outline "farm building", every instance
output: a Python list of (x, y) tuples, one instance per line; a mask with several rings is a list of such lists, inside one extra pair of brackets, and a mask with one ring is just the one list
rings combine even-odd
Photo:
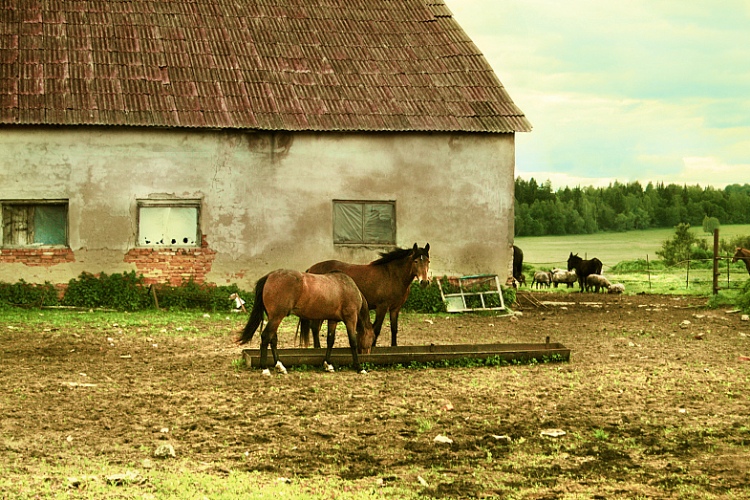
[(178, 284), (185, 280), (249, 287), (262, 274), (279, 267), (304, 270), (316, 261), (333, 258), (362, 264), (375, 259), (380, 251), (430, 242), (433, 275), (483, 273), (509, 274), (513, 236), (514, 134), (532, 128), (489, 65), (441, 0), (83, 0), (72, 2), (9, 0), (0, 7), (0, 200), (3, 220), (0, 281), (65, 283), (85, 272), (138, 272), (150, 282)]

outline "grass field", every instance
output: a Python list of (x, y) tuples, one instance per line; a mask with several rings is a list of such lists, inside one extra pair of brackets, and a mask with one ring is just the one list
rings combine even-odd
[[(619, 233), (604, 233), (589, 235), (578, 235), (516, 238), (515, 244), (524, 251), (524, 266), (529, 266), (535, 270), (548, 270), (555, 267), (566, 268), (568, 256), (571, 252), (585, 258), (597, 257), (604, 263), (603, 272), (611, 281), (625, 284), (628, 293), (684, 293), (709, 295), (713, 292), (712, 270), (706, 266), (681, 266), (664, 269), (644, 266), (640, 271), (630, 271), (626, 273), (616, 273), (611, 269), (620, 262), (640, 260), (652, 262), (660, 259), (656, 252), (661, 249), (663, 242), (673, 237), (675, 229), (654, 229)], [(748, 278), (744, 267), (739, 263), (728, 265), (728, 261), (721, 261), (719, 284), (720, 289), (738, 289)], [(736, 236), (750, 234), (750, 225), (735, 225), (721, 227), (719, 238), (727, 240)], [(702, 228), (692, 228), (697, 237), (712, 240), (712, 236), (702, 232)], [(532, 276), (527, 276), (530, 285)], [(565, 291), (579, 291), (575, 288)]]
[[(602, 233), (586, 235), (531, 237), (520, 237), (515, 239), (515, 244), (524, 251), (524, 263), (532, 265), (536, 268), (563, 267), (566, 262), (570, 252), (577, 253), (584, 258), (598, 257), (606, 267), (611, 267), (622, 261), (641, 259), (655, 260), (659, 258), (655, 253), (662, 248), (663, 242), (673, 237), (675, 230), (671, 229), (655, 229), (617, 233)], [(735, 236), (750, 234), (750, 225), (733, 225), (720, 227), (719, 238), (727, 240)], [(712, 236), (703, 232), (701, 228), (691, 228), (697, 237), (711, 240)]]

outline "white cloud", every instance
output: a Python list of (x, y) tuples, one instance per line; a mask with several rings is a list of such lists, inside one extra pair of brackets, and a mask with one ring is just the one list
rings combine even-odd
[(482, 51), (513, 98), (535, 127), (530, 134), (517, 134), (517, 175), (579, 185), (606, 185), (614, 180), (714, 185), (750, 182), (742, 173), (750, 162), (750, 72), (750, 44), (746, 43), (746, 29), (750, 22), (750, 4), (742, 0), (724, 0), (719, 9), (714, 1), (696, 0), (686, 3), (675, 0), (632, 0), (620, 3), (591, 0), (507, 0), (499, 4), (494, 0), (447, 0), (458, 21)]

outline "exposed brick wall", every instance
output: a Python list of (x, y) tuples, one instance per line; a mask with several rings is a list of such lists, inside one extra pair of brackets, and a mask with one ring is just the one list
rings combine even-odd
[(203, 283), (207, 274), (211, 271), (216, 252), (209, 248), (204, 235), (201, 248), (173, 248), (169, 249), (151, 248), (133, 248), (125, 254), (124, 262), (135, 263), (138, 275), (143, 274), (145, 284), (165, 284), (173, 286), (178, 286), (191, 279), (197, 283)]
[(0, 263), (21, 263), (30, 266), (44, 266), (48, 267), (63, 263), (71, 262), (75, 262), (75, 257), (73, 251), (68, 248), (5, 248), (0, 250)]

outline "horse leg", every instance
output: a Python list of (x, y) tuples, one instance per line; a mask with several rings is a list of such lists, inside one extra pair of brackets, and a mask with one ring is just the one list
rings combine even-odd
[(315, 320), (310, 322), (313, 338), (314, 348), (318, 349), (321, 347), (320, 340), (320, 330), (323, 323), (319, 320)]
[(366, 371), (362, 370), (358, 359), (357, 347), (356, 326), (356, 315), (355, 318), (350, 318), (345, 321), (350, 346), (352, 354), (353, 363), (354, 369), (358, 372), (362, 373), (366, 373)]
[(391, 342), (392, 347), (397, 347), (398, 319), (400, 311), (400, 307), (390, 311), (390, 315), (389, 317), (390, 321), (391, 335)]
[(261, 335), (260, 356), (260, 365), (263, 375), (270, 376), (270, 370), (266, 367), (267, 361), (267, 352), (269, 344), (270, 344), (275, 365), (277, 371), (284, 373), (288, 372), (278, 358), (277, 347), (277, 330), (281, 320), (275, 319), (272, 321), (269, 319)]
[(331, 363), (331, 355), (332, 349), (335, 343), (335, 330), (338, 322), (329, 319), (328, 323), (327, 346), (325, 358), (324, 363), (324, 369), (329, 372), (334, 372), (335, 369)]
[(379, 305), (376, 309), (375, 323), (374, 321), (373, 326), (374, 337), (372, 346), (375, 347), (384, 321), (387, 310), (387, 306)]

